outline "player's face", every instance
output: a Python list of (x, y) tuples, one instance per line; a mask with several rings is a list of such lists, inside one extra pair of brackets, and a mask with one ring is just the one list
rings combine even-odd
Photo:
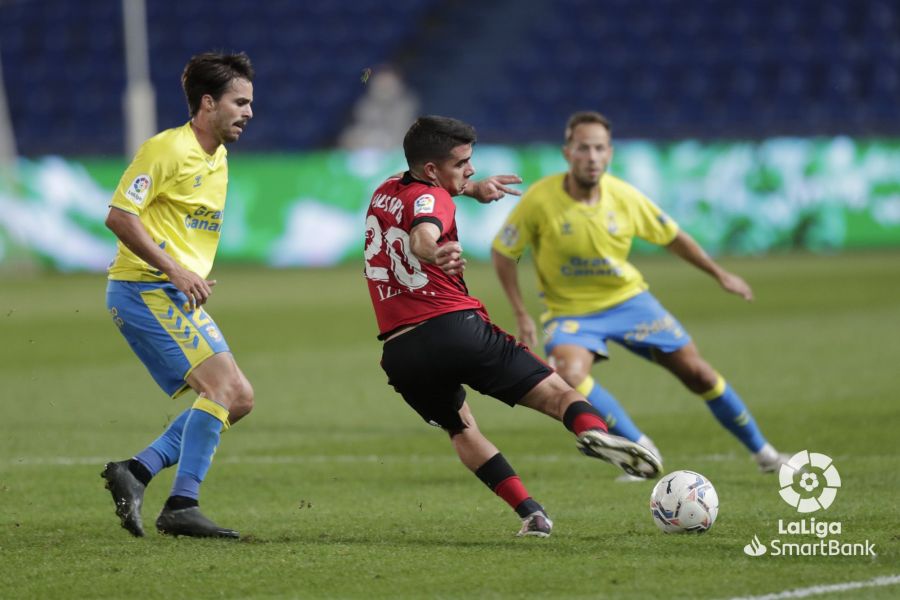
[(587, 188), (591, 188), (597, 185), (601, 176), (605, 173), (612, 158), (613, 151), (609, 131), (600, 123), (583, 123), (575, 126), (570, 140), (563, 148), (564, 155), (569, 165), (569, 173), (578, 185)]
[(474, 175), (475, 171), (471, 164), (472, 150), (471, 143), (454, 147), (450, 157), (438, 163), (428, 163), (425, 168), (426, 175), (430, 180), (446, 190), (452, 196), (460, 195), (464, 191), (469, 179)]
[(253, 116), (251, 105), (253, 100), (253, 84), (245, 79), (233, 79), (231, 86), (214, 105), (212, 118), (213, 128), (220, 143), (231, 143), (238, 139), (249, 121)]

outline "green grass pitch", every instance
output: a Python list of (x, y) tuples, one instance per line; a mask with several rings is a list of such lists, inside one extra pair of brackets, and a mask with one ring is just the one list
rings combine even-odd
[[(729, 598), (900, 575), (900, 479), (898, 458), (900, 322), (900, 253), (885, 252), (828, 256), (798, 255), (723, 261), (753, 284), (758, 299), (751, 305), (720, 291), (711, 280), (671, 257), (637, 259), (658, 298), (687, 326), (706, 358), (740, 391), (768, 438), (785, 452), (807, 449), (832, 456), (844, 482), (832, 507), (812, 517), (842, 523), (841, 542), (874, 542), (877, 557), (747, 557), (741, 549), (757, 534), (761, 540), (814, 541), (814, 536), (778, 536), (777, 522), (801, 517), (779, 498), (777, 477), (761, 475), (736, 441), (717, 425), (704, 406), (666, 373), (620, 349), (593, 373), (622, 401), (662, 450), (668, 470), (692, 468), (712, 479), (722, 503), (718, 522), (706, 536), (665, 536), (654, 527), (648, 509), (649, 483), (618, 484), (614, 467), (579, 456), (569, 433), (546, 417), (470, 393), (469, 400), (484, 432), (498, 445), (557, 524), (551, 539), (517, 539), (517, 517), (457, 462), (445, 435), (421, 422), (388, 385), (378, 365), (380, 351), (360, 264), (333, 270), (274, 271), (234, 268), (216, 270), (218, 285), (208, 306), (256, 390), (256, 410), (224, 436), (203, 491), (202, 505), (209, 516), (242, 532), (241, 542), (163, 538), (152, 526), (172, 480), (170, 469), (149, 487), (143, 514), (149, 537), (135, 540), (120, 528), (99, 475), (105, 460), (124, 458), (144, 447), (187, 402), (166, 400), (121, 338), (105, 310), (102, 275), (3, 277), (0, 292), (0, 598), (203, 598), (404, 597)], [(466, 280), (502, 327), (515, 326), (498, 285), (487, 265), (471, 265)], [(852, 597), (897, 598), (900, 585), (847, 591)], [(533, 278), (528, 267), (522, 270), (524, 288), (532, 298)]]

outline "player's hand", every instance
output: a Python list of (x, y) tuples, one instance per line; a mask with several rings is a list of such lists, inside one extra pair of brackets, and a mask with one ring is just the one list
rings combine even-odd
[(518, 336), (518, 340), (526, 346), (533, 349), (537, 346), (537, 332), (534, 320), (527, 314), (521, 314), (516, 316), (517, 322)]
[(490, 176), (489, 177), (471, 184), (471, 189), (466, 189), (465, 194), (483, 203), (489, 203), (503, 198), (507, 194), (519, 196), (523, 193), (515, 188), (509, 187), (510, 184), (518, 184), (522, 183), (522, 179), (517, 175), (509, 174)]
[(719, 278), (719, 282), (722, 288), (728, 292), (739, 296), (748, 301), (753, 301), (753, 293), (749, 284), (742, 278), (732, 273), (724, 272)]
[(212, 292), (212, 287), (216, 285), (216, 280), (206, 280), (195, 273), (186, 269), (181, 269), (168, 275), (174, 286), (187, 296), (190, 310), (194, 310), (205, 303), (208, 299)]
[(437, 248), (435, 252), (434, 261), (435, 265), (449, 275), (459, 275), (465, 270), (466, 261), (462, 256), (462, 246), (457, 242), (447, 242)]

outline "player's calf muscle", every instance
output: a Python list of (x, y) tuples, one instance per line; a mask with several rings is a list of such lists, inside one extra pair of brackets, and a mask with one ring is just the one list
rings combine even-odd
[(557, 374), (552, 374), (532, 389), (519, 403), (523, 405), (548, 415), (560, 421), (565, 411), (572, 402), (582, 400), (581, 396), (576, 392)]

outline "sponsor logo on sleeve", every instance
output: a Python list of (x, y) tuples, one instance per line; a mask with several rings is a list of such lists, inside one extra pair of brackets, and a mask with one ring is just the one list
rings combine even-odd
[(147, 174), (141, 174), (136, 177), (125, 191), (125, 196), (136, 204), (142, 204), (146, 198), (152, 183), (151, 177)]
[(512, 224), (507, 224), (502, 230), (500, 240), (503, 245), (507, 247), (513, 247), (518, 243), (519, 237), (519, 232), (516, 226)]
[(424, 194), (416, 199), (414, 203), (414, 215), (425, 214), (429, 214), (434, 212), (435, 198), (430, 194)]

